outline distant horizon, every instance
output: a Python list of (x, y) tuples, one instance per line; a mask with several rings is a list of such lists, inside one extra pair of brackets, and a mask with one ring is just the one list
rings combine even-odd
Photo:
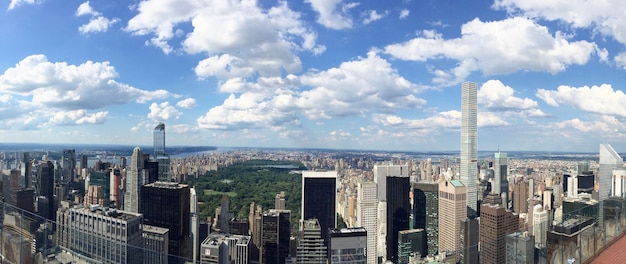
[[(166, 149), (180, 147), (185, 147), (200, 148), (204, 147), (208, 148), (225, 149), (240, 149), (289, 150), (303, 150), (326, 151), (343, 151), (350, 152), (354, 151), (371, 152), (413, 153), (460, 153), (460, 150), (424, 150), (420, 151), (412, 150), (395, 150), (373, 149), (328, 148), (289, 147), (265, 147), (243, 146), (227, 146), (205, 145), (166, 145)], [(18, 146), (22, 145), (45, 146), (75, 146), (98, 147), (127, 147), (131, 149), (137, 147), (149, 149), (153, 149), (153, 146), (148, 144), (142, 145), (116, 144), (92, 143), (94, 144), (86, 143), (23, 143), (5, 142), (0, 144), (0, 151), (3, 145), (9, 145)], [(584, 151), (545, 150), (509, 150), (497, 149), (495, 150), (477, 150), (481, 153), (495, 153), (499, 152), (506, 153), (556, 153), (589, 154), (598, 154), (598, 152)]]

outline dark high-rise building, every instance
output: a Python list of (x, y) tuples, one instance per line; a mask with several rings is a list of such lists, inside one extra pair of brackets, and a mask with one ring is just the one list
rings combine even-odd
[[(141, 187), (141, 212), (143, 215), (144, 224), (165, 228), (169, 228), (169, 254), (175, 256), (191, 258), (191, 250), (189, 238), (190, 234), (190, 189), (188, 185), (168, 182), (156, 182), (145, 185)], [(170, 263), (178, 263), (176, 258), (170, 258)]]
[(75, 149), (64, 149), (62, 155), (62, 167), (61, 182), (66, 183), (67, 183), (74, 180), (75, 176), (76, 162), (76, 154)]
[(21, 167), (24, 182), (23, 183), (22, 187), (25, 188), (32, 188), (32, 161), (30, 160), (30, 156), (28, 152), (24, 152), (26, 153), (23, 153), (23, 161), (22, 159), (23, 164), (22, 169)]
[(158, 166), (158, 181), (170, 181), (170, 174), (169, 176), (170, 168), (170, 159), (169, 155), (165, 152), (165, 126), (163, 123), (159, 123), (154, 130), (153, 146), (154, 154), (154, 158), (157, 162)]
[(461, 264), (469, 264), (478, 263), (479, 257), (478, 251), (479, 237), (479, 226), (478, 219), (474, 218), (466, 218), (461, 221), (461, 237), (460, 242), (461, 244), (460, 255), (459, 259)]
[(290, 239), (290, 232), (291, 228), (290, 217), (291, 214), (289, 210), (271, 210), (262, 214), (262, 218), (260, 258), (260, 264), (284, 264), (285, 260), (289, 253)]
[(249, 235), (249, 224), (247, 219), (239, 218), (233, 218), (229, 220), (228, 221), (228, 229), (230, 234), (239, 235)]
[(415, 257), (420, 258), (426, 255), (425, 252), (426, 249), (424, 241), (424, 230), (420, 228), (421, 229), (416, 229), (406, 230), (400, 231), (398, 237), (398, 258), (395, 263), (402, 264), (406, 264), (410, 263), (410, 258)]
[(399, 232), (405, 230), (409, 230), (410, 200), (409, 202), (410, 186), (409, 177), (403, 176), (386, 176), (386, 194), (387, 198), (386, 207), (386, 220), (387, 224), (386, 229), (386, 252), (387, 260), (390, 260), (395, 263), (398, 261), (398, 240)]
[(424, 183), (422, 182), (413, 184), (413, 199), (415, 228), (419, 228), (424, 229), (425, 233), (424, 237), (426, 242), (426, 252), (421, 252), (425, 255), (434, 256), (438, 254), (439, 215), (438, 198), (438, 183)]
[(480, 228), (480, 263), (506, 263), (506, 236), (518, 230), (519, 224), (519, 220), (518, 216), (510, 211), (508, 211), (500, 204), (481, 204)]
[(81, 170), (83, 169), (87, 169), (88, 167), (88, 156), (87, 156), (83, 154), (82, 156), (81, 154), (81, 161), (80, 166)]
[(149, 158), (149, 154), (145, 153), (147, 154), (144, 154), (144, 164), (143, 168), (146, 172), (145, 178), (146, 182), (144, 184), (152, 183), (158, 181), (165, 181), (169, 182), (169, 180), (160, 180), (159, 177), (159, 162), (155, 160), (150, 160)]
[(47, 205), (48, 206), (47, 210), (42, 210), (39, 207), (38, 209), (42, 211), (47, 211), (48, 215), (48, 219), (54, 221), (56, 220), (55, 214), (54, 201), (54, 166), (52, 162), (48, 161), (47, 162), (40, 164), (37, 172), (38, 192), (38, 196), (45, 196), (48, 202)]
[(318, 219), (322, 232), (322, 237), (324, 240), (324, 244), (328, 249), (329, 236), (328, 229), (336, 227), (336, 188), (337, 172), (335, 171), (322, 172), (304, 171), (302, 175), (302, 205), (301, 221), (314, 218)]
[(164, 123), (160, 123), (154, 128), (153, 143), (153, 148), (154, 156), (157, 157), (161, 155), (165, 154), (165, 127)]

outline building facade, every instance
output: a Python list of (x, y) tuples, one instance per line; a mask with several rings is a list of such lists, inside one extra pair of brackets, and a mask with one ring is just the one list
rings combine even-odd
[(363, 227), (367, 233), (367, 264), (373, 264), (377, 263), (377, 237), (376, 233), (377, 227), (377, 215), (378, 211), (377, 190), (377, 186), (375, 182), (362, 179), (358, 184), (357, 209), (357, 226)]
[(419, 228), (424, 229), (427, 243), (427, 251), (422, 253), (427, 255), (434, 256), (438, 254), (439, 220), (439, 200), (438, 202), (439, 195), (438, 191), (439, 184), (437, 183), (418, 182), (413, 184), (413, 200), (415, 228)]
[(467, 190), (461, 181), (455, 180), (451, 180), (449, 181), (443, 181), (439, 183), (439, 238), (438, 249), (439, 253), (445, 252), (449, 255), (458, 255), (460, 248), (461, 220), (467, 218)]
[(301, 221), (314, 218), (318, 219), (322, 232), (322, 237), (324, 240), (324, 245), (328, 247), (328, 229), (336, 227), (336, 218), (337, 172), (335, 171), (320, 172), (314, 171), (303, 171), (302, 176), (302, 184)]
[(518, 230), (519, 224), (519, 217), (512, 212), (507, 210), (500, 204), (481, 204), (480, 229), (480, 263), (488, 264), (491, 263), (506, 263), (506, 236)]
[(460, 180), (466, 188), (467, 194), (466, 205), (470, 215), (475, 215), (477, 211), (477, 190), (476, 186), (477, 178), (477, 143), (478, 139), (477, 134), (477, 91), (478, 87), (477, 83), (471, 82), (463, 82), (461, 89), (461, 110), (462, 114), (461, 135), (461, 149)]
[(366, 264), (368, 260), (367, 255), (368, 238), (366, 229), (361, 227), (359, 228), (350, 228), (330, 229), (330, 238), (329, 261), (330, 263), (345, 264)]

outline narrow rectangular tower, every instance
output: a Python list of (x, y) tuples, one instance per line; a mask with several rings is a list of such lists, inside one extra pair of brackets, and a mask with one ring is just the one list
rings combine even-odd
[(465, 82), (462, 84), (461, 109), (462, 114), (461, 135), (461, 157), (460, 180), (467, 189), (467, 202), (468, 216), (476, 215), (477, 209), (477, 191), (476, 187), (477, 175), (477, 83), (471, 82)]

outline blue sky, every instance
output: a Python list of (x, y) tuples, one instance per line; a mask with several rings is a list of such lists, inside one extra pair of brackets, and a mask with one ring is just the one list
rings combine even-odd
[(153, 127), (159, 122), (166, 123), (167, 145), (332, 148), (423, 151), (459, 149), (460, 127), (460, 84), (466, 80), (479, 83), (479, 149), (570, 151), (597, 151), (599, 143), (610, 143), (619, 151), (626, 151), (626, 96), (623, 92), (626, 77), (626, 7), (618, 0), (609, 0), (598, 3), (581, 0), (409, 1), (367, 1), (311, 0), (296, 1), (176, 0), (114, 1), (2, 0), (0, 8), (0, 74), (0, 142), (88, 143), (150, 145)]

